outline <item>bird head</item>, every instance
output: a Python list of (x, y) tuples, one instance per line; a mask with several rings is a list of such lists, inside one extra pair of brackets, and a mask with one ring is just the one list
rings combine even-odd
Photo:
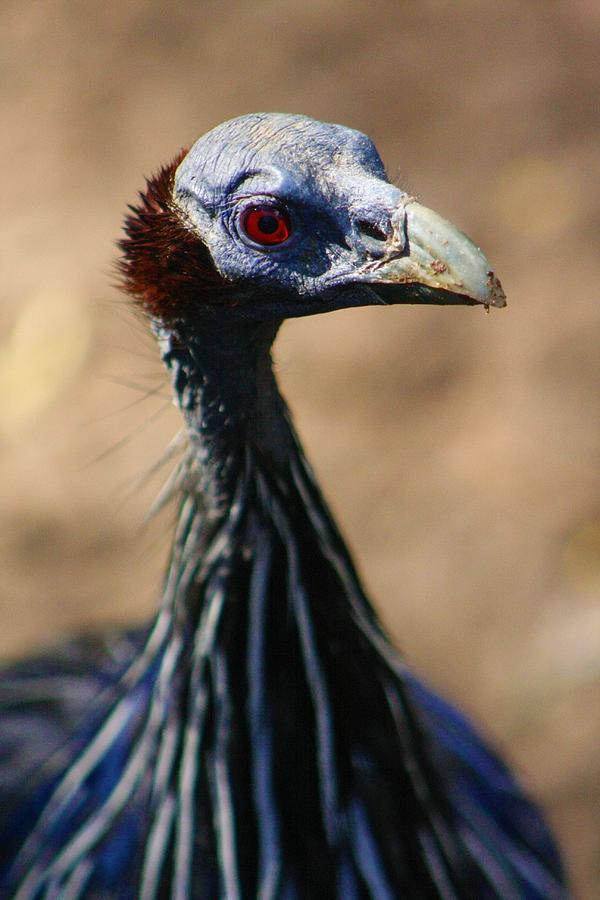
[(204, 135), (184, 154), (149, 181), (141, 203), (127, 219), (121, 267), (125, 286), (143, 309), (160, 322), (195, 321), (218, 306), (228, 316), (261, 322), (318, 313), (345, 307), (403, 303), (505, 305), (504, 293), (485, 256), (461, 231), (388, 181), (380, 156), (370, 139), (355, 130), (295, 115), (254, 113), (226, 122)]

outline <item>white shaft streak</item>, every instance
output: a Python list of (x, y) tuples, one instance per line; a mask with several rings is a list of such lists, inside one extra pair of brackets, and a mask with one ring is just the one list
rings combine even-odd
[(292, 473), (295, 485), (298, 490), (316, 534), (319, 538), (319, 546), (323, 555), (331, 564), (339, 578), (349, 602), (349, 609), (357, 625), (390, 668), (399, 675), (406, 673), (406, 666), (396, 650), (392, 646), (382, 632), (366, 614), (364, 596), (354, 574), (350, 571), (343, 554), (337, 552), (335, 548), (339, 539), (332, 531), (329, 523), (323, 513), (321, 504), (313, 502), (310, 490), (318, 490), (312, 481), (308, 465), (299, 448), (300, 466), (295, 459), (292, 463)]
[[(423, 754), (419, 747), (415, 746), (414, 739), (415, 724), (408, 717), (405, 698), (396, 684), (390, 682), (385, 686), (385, 696), (396, 726), (396, 732), (403, 750), (403, 763), (418, 798), (420, 807), (426, 816), (429, 825), (438, 845), (438, 869), (448, 869), (446, 860), (451, 859), (453, 855), (453, 840), (439, 805), (432, 793), (429, 779), (421, 764)], [(434, 844), (430, 845), (430, 854), (434, 849)]]
[[(434, 839), (428, 830), (421, 828), (418, 833), (418, 838), (428, 870), (438, 890), (440, 896), (452, 900), (460, 900), (450, 881), (449, 875), (443, 859), (441, 859), (438, 846), (436, 844)], [(501, 895), (503, 899), (506, 896), (502, 893)]]
[(222, 654), (218, 653), (212, 661), (213, 666), (216, 700), (216, 738), (213, 765), (213, 776), (215, 795), (215, 811), (217, 846), (220, 873), (223, 881), (223, 896), (230, 900), (239, 900), (239, 882), (237, 860), (235, 819), (231, 791), (232, 780), (227, 761), (228, 753), (228, 741), (231, 724), (231, 705), (229, 699), (229, 689), (226, 666)]
[[(194, 551), (197, 543), (201, 522), (197, 511), (196, 502), (193, 497), (187, 496), (182, 506), (174, 540), (170, 564), (163, 591), (162, 612), (167, 614), (171, 618), (176, 617), (184, 612), (180, 607), (180, 600), (187, 586), (191, 583), (197, 564), (197, 555)], [(188, 562), (186, 567), (181, 563), (187, 557)]]
[[(88, 817), (54, 860), (45, 870), (35, 866), (25, 878), (14, 900), (26, 900), (35, 896), (42, 884), (52, 878), (65, 876), (73, 866), (82, 861), (89, 850), (101, 840), (133, 794), (145, 774), (165, 713), (165, 693), (176, 665), (180, 650), (180, 643), (176, 641), (169, 645), (163, 660), (144, 729), (135, 744), (127, 764), (107, 799)], [(110, 745), (107, 741), (103, 749), (107, 751)], [(126, 706), (125, 699), (120, 705)], [(99, 754), (96, 763), (102, 758)], [(88, 772), (95, 767), (90, 765)], [(120, 730), (113, 737), (118, 737)], [(81, 786), (81, 779), (76, 783)]]
[[(459, 802), (461, 812), (467, 824), (461, 831), (464, 841), (471, 850), (476, 847), (479, 852), (473, 854), (476, 860), (493, 861), (496, 848), (501, 847), (512, 864), (514, 870), (522, 879), (533, 887), (540, 896), (553, 900), (564, 896), (562, 888), (555, 878), (525, 844), (522, 840), (515, 839), (509, 840), (494, 820), (485, 810), (463, 795)], [(495, 865), (480, 865), (481, 870), (488, 880), (495, 885), (495, 879), (500, 877), (495, 873), (498, 867), (497, 861)], [(509, 879), (505, 869), (503, 873), (504, 879)], [(507, 897), (512, 896), (506, 892)]]
[(58, 887), (57, 895), (57, 900), (78, 900), (85, 897), (86, 886), (93, 870), (94, 864), (92, 860), (86, 858), (77, 865), (66, 883)]
[(265, 636), (267, 632), (267, 608), (268, 584), (271, 566), (272, 550), (271, 544), (261, 526), (257, 524), (255, 536), (256, 555), (251, 576), (249, 598), (247, 668), (249, 724), (252, 750), (252, 782), (259, 834), (258, 886), (257, 893), (259, 900), (275, 900), (281, 862), (278, 813), (273, 790), (273, 762), (271, 725), (268, 719), (268, 703), (265, 686), (266, 672)]
[(148, 835), (143, 867), (141, 884), (139, 894), (139, 900), (154, 900), (160, 888), (160, 878), (166, 852), (172, 832), (176, 806), (175, 796), (170, 795), (163, 798), (161, 802), (157, 807), (152, 827)]
[(370, 826), (364, 809), (358, 801), (354, 800), (349, 809), (351, 836), (356, 864), (369, 891), (370, 896), (379, 900), (393, 900), (397, 895), (390, 885), (385, 875), (385, 869), (382, 863), (379, 852), (373, 837), (373, 832)]
[(176, 827), (175, 869), (173, 879), (173, 900), (188, 900), (191, 895), (191, 872), (195, 822), (195, 801), (198, 784), (197, 778), (201, 751), (201, 741), (208, 701), (207, 691), (204, 682), (204, 672), (209, 654), (214, 645), (215, 633), (223, 610), (224, 594), (222, 585), (211, 593), (208, 584), (206, 604), (199, 626), (193, 656), (190, 689), (190, 709), (187, 716), (178, 786), (179, 806)]
[(333, 730), (334, 716), (328, 693), (326, 680), (319, 661), (319, 650), (314, 637), (309, 603), (304, 583), (294, 535), (286, 515), (276, 500), (272, 497), (273, 515), (286, 549), (288, 566), (287, 577), (288, 600), (295, 612), (300, 642), (304, 660), (306, 676), (311, 696), (315, 716), (319, 786), (326, 835), (331, 846), (337, 846), (339, 837), (338, 806), (338, 793), (334, 737)]
[[(94, 740), (86, 748), (75, 763), (71, 766), (51, 797), (38, 820), (32, 833), (23, 846), (16, 860), (16, 864), (37, 857), (37, 851), (47, 832), (62, 814), (75, 795), (83, 780), (91, 773), (122, 731), (132, 714), (134, 705), (130, 697), (126, 697), (118, 705), (107, 719)], [(30, 874), (28, 881), (38, 869), (36, 868)]]

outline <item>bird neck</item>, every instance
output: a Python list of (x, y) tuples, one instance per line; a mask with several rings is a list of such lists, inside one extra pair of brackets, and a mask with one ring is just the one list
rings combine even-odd
[(341, 614), (361, 620), (360, 629), (369, 631), (386, 655), (389, 651), (346, 546), (308, 465), (272, 369), (271, 347), (280, 323), (259, 324), (237, 321), (230, 326), (209, 318), (186, 342), (173, 330), (158, 332), (163, 359), (171, 373), (175, 394), (187, 427), (190, 446), (183, 497), (162, 608), (171, 610), (185, 629), (198, 627), (214, 567), (231, 572), (234, 582), (250, 558), (255, 564), (261, 553), (270, 554), (276, 544), (290, 545), (284, 556), (293, 555), (299, 545), (314, 573), (323, 570), (322, 583), (333, 580)]
[[(160, 704), (155, 794), (160, 809), (175, 795), (194, 827), (175, 829), (177, 871), (182, 887), (177, 896), (192, 896), (192, 871), (197, 883), (213, 885), (206, 895), (236, 897), (238, 881), (254, 885), (251, 896), (358, 896), (358, 890), (347, 891), (340, 880), (352, 854), (359, 856), (370, 827), (379, 822), (381, 856), (410, 859), (410, 869), (428, 880), (418, 841), (432, 810), (443, 808), (404, 683), (404, 666), (382, 631), (342, 539), (307, 465), (271, 371), (270, 348), (277, 327), (222, 332), (210, 323), (199, 338), (185, 343), (171, 333), (158, 335), (190, 436), (192, 451), (160, 612), (136, 670), (151, 670), (153, 697), (169, 696), (169, 702)], [(398, 830), (388, 828), (387, 816), (402, 808)], [(434, 835), (435, 851), (445, 866), (445, 852)], [(195, 851), (197, 840), (203, 840), (205, 853)], [(385, 887), (377, 896), (397, 896)], [(172, 838), (165, 830), (164, 848)]]
[(184, 418), (192, 451), (195, 479), (194, 489), (205, 510), (216, 516), (226, 513), (233, 500), (240, 472), (249, 453), (282, 475), (287, 470), (296, 442), (285, 403), (279, 392), (272, 367), (271, 347), (280, 323), (230, 322), (206, 317), (191, 338), (187, 333), (184, 341), (175, 330), (157, 329), (163, 360), (171, 373), (176, 399)]

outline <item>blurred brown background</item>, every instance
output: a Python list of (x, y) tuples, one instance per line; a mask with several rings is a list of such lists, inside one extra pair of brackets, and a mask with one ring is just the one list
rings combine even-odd
[(595, 0), (475, 0), (246, 2), (4, 2), (0, 10), (2, 274), (0, 289), (0, 605), (0, 650), (10, 658), (79, 628), (143, 619), (156, 603), (170, 530), (169, 516), (142, 530), (143, 517), (161, 481), (138, 484), (179, 424), (151, 342), (111, 285), (114, 247), (125, 205), (152, 171), (204, 131), (230, 116), (261, 109), (299, 112), (357, 127), (373, 136), (394, 179), (464, 228), (492, 258), (509, 297), (509, 309), (487, 316), (478, 309), (377, 308), (288, 323), (278, 344), (279, 369), (301, 433), (387, 625), (416, 668), (482, 723), (546, 807), (562, 842), (580, 897), (600, 897), (600, 419), (600, 270), (597, 245), (600, 234), (600, 4)]

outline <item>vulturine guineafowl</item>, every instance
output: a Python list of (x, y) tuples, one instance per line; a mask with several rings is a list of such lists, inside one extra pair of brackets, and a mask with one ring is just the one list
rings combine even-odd
[(0, 897), (22, 900), (243, 900), (488, 898), (546, 900), (567, 897), (557, 851), (540, 814), (463, 717), (416, 679), (384, 634), (302, 452), (272, 371), (271, 346), (282, 320), (346, 307), (403, 303), (504, 305), (504, 294), (485, 257), (460, 231), (389, 182), (372, 141), (354, 130), (293, 115), (257, 114), (237, 118), (212, 130), (151, 180), (126, 220), (120, 268), (124, 288), (150, 320), (184, 420), (189, 448), (175, 478), (181, 493), (178, 522), (159, 613), (149, 627), (131, 633), (68, 643), (49, 655), (8, 669), (2, 680), (0, 755)]

